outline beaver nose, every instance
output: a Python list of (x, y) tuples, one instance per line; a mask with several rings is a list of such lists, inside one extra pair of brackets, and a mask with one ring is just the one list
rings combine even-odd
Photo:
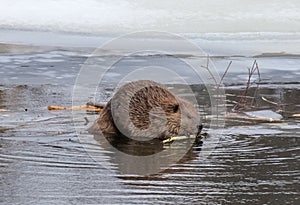
[(199, 136), (203, 128), (203, 125), (201, 124), (197, 126), (198, 130), (196, 136)]

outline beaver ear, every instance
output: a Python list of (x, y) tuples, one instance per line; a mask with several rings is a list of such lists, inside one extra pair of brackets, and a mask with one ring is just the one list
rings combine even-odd
[(178, 112), (179, 108), (179, 104), (175, 104), (174, 106), (173, 104), (173, 111), (174, 113)]

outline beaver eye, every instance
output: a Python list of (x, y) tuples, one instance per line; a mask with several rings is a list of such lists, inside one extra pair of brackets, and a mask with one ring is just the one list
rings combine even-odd
[(174, 113), (178, 112), (179, 108), (179, 105), (177, 104), (176, 103), (173, 107), (173, 111)]

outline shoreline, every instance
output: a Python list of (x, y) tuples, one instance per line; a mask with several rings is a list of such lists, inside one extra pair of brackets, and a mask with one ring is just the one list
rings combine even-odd
[[(238, 33), (189, 33), (173, 34), (187, 40), (204, 50), (205, 52), (211, 56), (248, 56), (275, 55), (278, 57), (278, 55), (300, 55), (300, 32), (272, 32), (242, 32)], [(20, 30), (12, 30), (0, 29), (0, 44), (6, 44), (28, 46), (63, 48), (73, 49), (76, 50), (101, 48), (104, 44), (127, 34), (128, 33), (122, 33), (118, 34), (114, 33), (92, 34), (73, 33), (61, 32), (32, 31)], [(155, 36), (151, 35), (149, 36), (142, 36), (142, 38), (155, 38)]]
[[(3, 83), (16, 84), (23, 82), (44, 82), (36, 78), (37, 72), (50, 82), (57, 82), (66, 75), (71, 84), (80, 69), (82, 64), (90, 57), (101, 58), (99, 66), (105, 69), (106, 63), (110, 58), (120, 59), (127, 55), (126, 50), (106, 49), (100, 47), (113, 38), (112, 36), (93, 36), (55, 33), (22, 31), (0, 30), (0, 62), (1, 68), (0, 72), (3, 73)], [(222, 76), (230, 61), (232, 61), (232, 65), (229, 70), (223, 82), (228, 85), (243, 84), (247, 79), (247, 69), (257, 60), (264, 84), (285, 84), (299, 82), (300, 50), (296, 49), (300, 47), (300, 40), (296, 40), (276, 42), (272, 40), (268, 42), (253, 40), (220, 41), (206, 40), (195, 38), (193, 39), (187, 39), (204, 50), (203, 55), (208, 54), (219, 75)], [(143, 52), (131, 55), (121, 64), (130, 70), (135, 66), (148, 66), (154, 63), (158, 63), (162, 66), (176, 70), (184, 76), (188, 76), (189, 84), (199, 83), (193, 76), (178, 65), (172, 65), (174, 58), (194, 64), (208, 57), (206, 56), (198, 56), (194, 53), (187, 50), (181, 50), (177, 52), (165, 54), (159, 52), (160, 43), (170, 39), (154, 39), (155, 46), (158, 46), (158, 54)], [(125, 70), (111, 72), (110, 81), (115, 81), (116, 76), (125, 75)], [(131, 49), (132, 38), (129, 43), (125, 41), (123, 48)], [(173, 46), (175, 42), (170, 41), (169, 44)], [(148, 38), (148, 43), (153, 41)], [(18, 39), (18, 43), (12, 41)], [(96, 53), (93, 52), (97, 49)]]

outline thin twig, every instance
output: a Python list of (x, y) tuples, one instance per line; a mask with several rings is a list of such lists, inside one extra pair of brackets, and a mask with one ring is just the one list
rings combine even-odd
[(253, 105), (254, 101), (256, 98), (259, 88), (259, 87), (261, 80), (260, 71), (259, 70), (258, 63), (256, 63), (256, 68), (258, 76), (258, 82), (256, 82), (257, 86), (254, 93), (253, 98), (251, 102), (251, 107)]
[(217, 87), (218, 90), (221, 84), (229, 69), (232, 63), (232, 61), (230, 61), (224, 73), (223, 72), (223, 76), (222, 76), (220, 81)]
[(262, 97), (262, 101), (263, 100), (269, 103), (274, 105), (278, 105), (278, 103), (274, 102), (269, 100), (264, 97)]
[[(255, 72), (259, 73), (258, 74), (259, 81), (260, 83), (261, 77), (260, 79), (260, 74), (258, 66), (257, 61), (255, 60), (251, 68), (248, 68), (248, 79), (246, 85), (246, 87), (243, 93), (241, 99), (240, 97), (239, 103), (234, 106), (233, 110), (238, 110), (245, 109), (247, 101), (246, 102), (246, 97), (249, 90), (251, 86), (251, 80)], [(254, 94), (256, 95), (258, 88), (258, 83), (256, 90)], [(253, 98), (251, 105), (251, 107), (254, 100)]]
[(218, 85), (217, 81), (214, 76), (210, 69), (209, 68), (209, 55), (207, 55), (207, 61), (206, 66), (201, 66), (201, 67), (206, 69), (209, 73), (213, 80), (216, 86), (217, 85)]

